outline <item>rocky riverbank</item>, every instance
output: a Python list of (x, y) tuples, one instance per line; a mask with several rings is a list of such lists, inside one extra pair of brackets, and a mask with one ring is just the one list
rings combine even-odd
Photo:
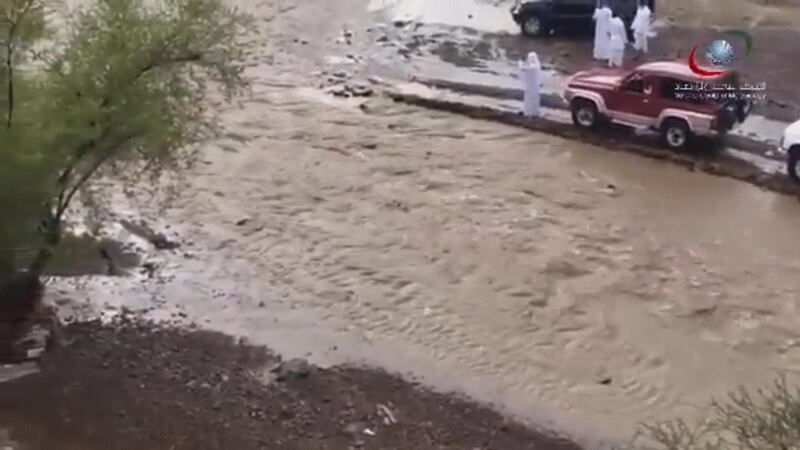
[(298, 360), (283, 362), (270, 352), (218, 334), (165, 328), (126, 319), (110, 326), (94, 322), (66, 326), (64, 345), (42, 361), (40, 372), (0, 384), (0, 428), (9, 430), (5, 445), (26, 450), (161, 449), (304, 449), (505, 449), (578, 450), (578, 446), (508, 420), (488, 408), (453, 395), (442, 395), (378, 370), (347, 367), (320, 369)]

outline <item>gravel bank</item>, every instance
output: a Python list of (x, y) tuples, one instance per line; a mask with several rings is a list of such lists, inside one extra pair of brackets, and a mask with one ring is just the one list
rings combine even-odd
[(505, 449), (578, 450), (579, 446), (523, 427), (482, 406), (456, 396), (438, 394), (384, 372), (359, 368), (319, 369), (298, 361), (283, 362), (265, 349), (252, 347), (219, 334), (168, 329), (126, 320), (111, 327), (97, 322), (67, 326), (65, 345), (45, 359), (40, 373), (0, 384), (0, 425), (10, 430), (10, 438), (26, 450), (161, 449), (349, 449)]

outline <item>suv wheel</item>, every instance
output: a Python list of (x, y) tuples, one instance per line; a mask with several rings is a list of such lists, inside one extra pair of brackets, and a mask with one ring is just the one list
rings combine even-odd
[(576, 99), (571, 102), (572, 120), (575, 125), (581, 128), (588, 129), (592, 129), (596, 127), (598, 122), (598, 116), (599, 116), (597, 107), (594, 102), (583, 99)]
[(796, 183), (800, 183), (800, 146), (797, 145), (790, 148), (788, 155), (787, 162), (787, 172), (790, 178)]
[(687, 123), (682, 119), (667, 119), (663, 124), (661, 128), (662, 141), (669, 147), (673, 149), (682, 149), (686, 148), (691, 138), (691, 132)]
[(534, 15), (525, 19), (521, 26), (522, 33), (529, 36), (541, 36), (544, 32), (544, 26), (542, 20), (538, 17)]

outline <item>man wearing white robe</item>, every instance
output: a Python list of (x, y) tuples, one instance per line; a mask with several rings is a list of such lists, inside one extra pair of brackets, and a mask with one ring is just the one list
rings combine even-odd
[(634, 19), (631, 25), (631, 30), (633, 31), (634, 41), (634, 48), (635, 48), (643, 53), (648, 53), (648, 39), (651, 35), (651, 17), (652, 13), (650, 9), (644, 1), (641, 1)]
[(595, 22), (595, 31), (593, 55), (595, 60), (605, 60), (609, 59), (609, 27), (613, 14), (611, 10), (608, 6), (605, 0), (601, 0), (598, 4), (595, 10), (593, 18)]
[(531, 52), (527, 55), (527, 59), (524, 63), (520, 61), (521, 77), (523, 84), (524, 95), (523, 102), (523, 115), (526, 117), (540, 117), (541, 95), (541, 65), (539, 61), (538, 56), (535, 52)]
[(610, 52), (608, 62), (610, 67), (621, 67), (623, 63), (625, 50), (628, 39), (624, 23), (620, 17), (614, 17), (611, 21), (609, 26), (610, 42)]

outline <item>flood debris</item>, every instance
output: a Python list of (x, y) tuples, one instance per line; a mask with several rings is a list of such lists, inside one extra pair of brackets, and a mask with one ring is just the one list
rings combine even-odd
[(172, 240), (162, 233), (157, 232), (150, 228), (148, 224), (143, 221), (137, 222), (126, 220), (121, 220), (120, 223), (127, 231), (147, 241), (157, 249), (160, 250), (173, 250), (180, 247), (180, 243)]
[(354, 82), (350, 83), (339, 84), (332, 86), (327, 89), (327, 92), (333, 96), (346, 98), (359, 97), (371, 97), (374, 93), (373, 89), (367, 84), (359, 82)]
[(394, 415), (392, 411), (387, 406), (382, 404), (377, 404), (376, 409), (377, 415), (382, 418), (384, 425), (389, 425), (396, 424), (397, 420)]
[(354, 31), (346, 28), (341, 30), (340, 35), (336, 40), (336, 43), (350, 45), (352, 45), (352, 41), (355, 36)]

